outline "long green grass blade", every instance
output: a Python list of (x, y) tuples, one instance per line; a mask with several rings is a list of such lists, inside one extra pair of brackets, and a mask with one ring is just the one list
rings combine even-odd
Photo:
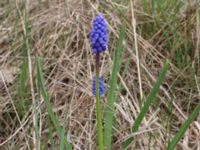
[(119, 37), (118, 42), (117, 40), (117, 45), (114, 60), (114, 66), (113, 66), (111, 78), (110, 83), (110, 87), (108, 96), (107, 101), (105, 118), (105, 122), (104, 139), (104, 146), (108, 149), (110, 149), (111, 145), (112, 137), (112, 129), (113, 123), (114, 107), (115, 97), (115, 93), (117, 82), (117, 74), (120, 68), (121, 60), (121, 56), (123, 48), (123, 43), (125, 36), (125, 28), (122, 26), (120, 30)]
[[(41, 67), (40, 62), (40, 60), (37, 56), (36, 60), (37, 70), (37, 75), (38, 85), (41, 93), (44, 99), (44, 102), (49, 115), (51, 120), (57, 131), (59, 136), (59, 138), (63, 140), (62, 137), (62, 136), (63, 128), (62, 130), (60, 123), (59, 125), (59, 121), (55, 115), (52, 109), (51, 102), (50, 104), (49, 96), (46, 90), (44, 83)], [(71, 146), (64, 137), (64, 143), (67, 150), (72, 150)]]
[(29, 34), (28, 25), (28, 21), (26, 15), (25, 16), (25, 23), (24, 21), (25, 27), (25, 31), (23, 39), (23, 43), (22, 52), (23, 61), (21, 67), (19, 79), (19, 86), (18, 90), (19, 98), (19, 113), (21, 117), (25, 114), (26, 110), (26, 103), (25, 103), (28, 93), (27, 87), (28, 77), (28, 55), (29, 43), (29, 39), (28, 32)]
[[(132, 133), (136, 132), (138, 129), (143, 119), (148, 111), (148, 110), (150, 106), (154, 100), (159, 90), (159, 88), (163, 81), (167, 72), (169, 65), (168, 63), (165, 63), (159, 76), (150, 94), (147, 98), (146, 101), (143, 106), (139, 114), (136, 119), (132, 128)], [(127, 149), (127, 148), (132, 141), (133, 137), (131, 137), (127, 139), (122, 145), (122, 149)]]
[(27, 87), (28, 71), (28, 63), (27, 56), (25, 57), (24, 55), (23, 58), (24, 56), (23, 60), (20, 70), (19, 81), (18, 94), (19, 104), (17, 105), (17, 109), (19, 113), (20, 117), (22, 117), (25, 113), (26, 108), (25, 99), (26, 101), (28, 90), (27, 92)]
[(199, 103), (187, 119), (181, 127), (178, 132), (172, 140), (168, 143), (167, 150), (173, 150), (178, 142), (179, 142), (181, 138), (189, 126), (197, 116), (199, 114), (200, 110), (200, 103)]

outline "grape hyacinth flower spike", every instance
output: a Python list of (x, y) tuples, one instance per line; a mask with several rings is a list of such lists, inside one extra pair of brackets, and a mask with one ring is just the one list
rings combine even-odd
[(100, 53), (104, 52), (106, 50), (107, 44), (107, 29), (105, 21), (103, 15), (97, 15), (99, 16), (95, 16), (93, 20), (92, 30), (90, 34), (90, 38), (92, 50), (92, 52), (95, 56), (96, 64), (95, 63), (95, 68), (96, 74), (95, 72), (95, 77), (93, 77), (92, 86), (92, 93), (96, 98), (96, 111), (97, 129), (98, 148), (100, 150), (102, 150), (104, 149), (103, 138), (102, 118), (102, 117), (100, 101), (100, 95), (101, 97), (104, 93), (104, 88), (103, 77), (99, 75), (100, 61)]
[[(95, 66), (96, 72), (96, 77), (98, 80), (98, 85), (97, 87), (99, 87), (99, 96), (102, 96), (104, 93), (104, 89), (103, 76), (99, 77), (100, 59), (100, 53), (105, 51), (107, 47), (107, 27), (103, 15), (99, 15), (94, 17), (92, 26), (92, 30), (90, 34), (90, 38), (92, 50), (92, 53), (96, 55), (96, 68)], [(92, 87), (92, 92), (95, 97), (96, 90), (96, 85), (95, 78), (93, 78)]]
[(93, 19), (93, 24), (91, 33), (90, 34), (90, 38), (92, 49), (93, 54), (95, 54), (105, 51), (107, 46), (107, 29), (104, 17), (102, 16), (104, 15), (98, 15), (100, 16), (95, 16), (94, 21)]

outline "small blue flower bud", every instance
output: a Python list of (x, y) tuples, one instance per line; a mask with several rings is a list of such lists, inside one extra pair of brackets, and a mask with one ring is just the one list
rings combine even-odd
[(90, 38), (93, 54), (99, 53), (105, 51), (107, 46), (107, 27), (103, 16), (101, 15), (97, 16), (96, 15), (93, 21), (93, 24), (91, 33), (90, 34)]
[[(99, 77), (99, 94), (101, 97), (104, 93), (104, 86), (103, 77), (101, 77), (103, 76)], [(96, 78), (94, 75), (92, 82), (92, 93), (94, 97), (96, 94)]]

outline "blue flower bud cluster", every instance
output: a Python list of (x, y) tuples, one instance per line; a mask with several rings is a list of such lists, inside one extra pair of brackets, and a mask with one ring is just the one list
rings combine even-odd
[[(100, 78), (99, 76), (99, 96), (102, 96), (104, 93), (104, 83), (102, 75)], [(96, 77), (93, 77), (92, 84), (92, 93), (94, 97), (96, 94)]]
[(90, 34), (90, 38), (93, 54), (99, 53), (105, 51), (107, 46), (107, 28), (104, 17), (101, 15), (97, 16), (96, 15), (93, 21), (93, 23), (92, 30)]

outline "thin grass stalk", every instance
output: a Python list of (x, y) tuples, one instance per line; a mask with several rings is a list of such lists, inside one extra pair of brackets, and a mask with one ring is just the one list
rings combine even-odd
[(100, 53), (97, 53), (96, 56), (96, 82), (95, 80), (96, 84), (95, 85), (96, 91), (95, 95), (96, 99), (96, 111), (97, 131), (98, 144), (98, 148), (99, 150), (103, 150), (104, 147), (103, 142), (103, 135), (102, 120), (101, 106), (100, 103), (99, 88), (99, 67), (100, 63), (99, 65), (100, 59)]

